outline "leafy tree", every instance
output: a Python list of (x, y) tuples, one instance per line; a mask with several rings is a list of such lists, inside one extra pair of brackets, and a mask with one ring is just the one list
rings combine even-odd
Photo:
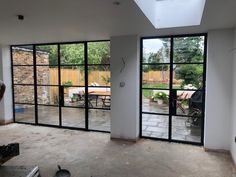
[[(184, 62), (188, 63), (199, 62), (203, 62), (203, 43), (204, 41), (202, 37), (186, 37), (184, 38), (175, 38), (174, 43), (174, 62), (178, 63), (182, 63)], [(178, 79), (182, 79), (183, 81), (181, 87), (185, 85), (191, 84), (198, 88), (201, 87), (202, 81), (203, 67), (202, 65), (192, 64), (186, 64), (181, 65), (177, 65), (173, 68), (176, 74), (176, 78)]]
[(91, 64), (109, 64), (110, 62), (110, 43), (108, 42), (92, 42), (88, 43), (88, 63)]
[[(91, 64), (109, 64), (110, 62), (110, 42), (89, 42), (88, 45), (88, 63)], [(64, 44), (60, 46), (60, 51), (61, 57), (60, 55), (61, 60), (61, 64), (68, 64), (73, 65), (84, 64), (85, 59), (84, 58), (84, 45), (82, 44)], [(43, 45), (41, 46), (37, 46), (37, 50), (41, 50), (49, 53), (49, 64), (52, 65), (57, 65), (58, 63), (57, 49), (57, 45)], [(109, 66), (102, 66), (97, 68), (97, 69), (102, 70), (109, 70)], [(66, 67), (71, 69), (71, 66)], [(80, 69), (82, 68), (81, 66)]]
[[(161, 50), (156, 53), (151, 53), (148, 59), (148, 63), (153, 64), (160, 63), (164, 63), (161, 61), (163, 57), (162, 54), (162, 50)], [(149, 65), (149, 70), (156, 71), (164, 71), (168, 70), (168, 66), (166, 65)]]
[(52, 65), (58, 65), (57, 49), (57, 46), (55, 45), (40, 45), (42, 46), (38, 46), (37, 45), (36, 50), (39, 50), (44, 51), (49, 53), (49, 64)]
[(177, 80), (178, 79), (182, 79), (183, 81), (181, 87), (183, 87), (185, 85), (191, 84), (196, 87), (199, 88), (201, 87), (202, 79), (203, 67), (199, 65), (193, 65), (189, 64), (191, 65), (185, 65), (178, 67), (175, 71)]
[(61, 59), (61, 64), (78, 64), (76, 65), (80, 64), (84, 64), (84, 45), (82, 44), (67, 44), (65, 45), (61, 45), (60, 49)]
[(204, 43), (203, 37), (186, 37), (182, 38), (175, 38), (174, 41), (174, 62), (178, 63), (182, 63), (184, 62), (188, 63), (193, 62), (202, 62), (203, 60), (203, 41)]

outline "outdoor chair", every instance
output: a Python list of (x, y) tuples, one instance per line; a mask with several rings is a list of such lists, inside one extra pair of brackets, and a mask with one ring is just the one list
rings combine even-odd
[(102, 98), (102, 107), (105, 108), (110, 108), (111, 104), (111, 97), (109, 96), (102, 96), (101, 100)]
[[(74, 97), (78, 100), (75, 100), (79, 103), (83, 102), (82, 103), (82, 106), (86, 107), (85, 106), (85, 93), (86, 92), (82, 91), (76, 94), (74, 92), (73, 97)], [(93, 100), (92, 96), (88, 96), (88, 106), (91, 108), (93, 108), (93, 104), (90, 102)]]
[(189, 111), (188, 115), (190, 116), (186, 121), (186, 126), (196, 127), (200, 127), (201, 125), (202, 110), (203, 98), (202, 92), (200, 89), (193, 93), (193, 94), (189, 100)]
[(183, 103), (187, 100), (188, 96), (188, 93), (184, 92), (182, 92), (178, 97), (177, 95), (176, 102), (176, 109), (180, 108), (179, 109), (185, 114), (186, 112), (184, 108), (183, 107)]

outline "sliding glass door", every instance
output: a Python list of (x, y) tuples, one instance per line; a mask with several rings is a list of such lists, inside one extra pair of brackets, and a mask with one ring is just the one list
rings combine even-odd
[(54, 44), (37, 44), (11, 47), (12, 53), (12, 67), (13, 79), (14, 101), (14, 112), (15, 122), (26, 123), (78, 129), (93, 130), (110, 132), (110, 98), (111, 94), (110, 89), (110, 41), (99, 41), (97, 42), (62, 43)]
[(177, 36), (153, 38), (144, 38), (141, 40), (142, 46), (141, 77), (141, 129), (141, 136), (156, 139), (180, 142), (196, 144), (203, 144), (204, 118), (205, 85), (206, 61), (206, 35), (189, 35), (187, 36)]

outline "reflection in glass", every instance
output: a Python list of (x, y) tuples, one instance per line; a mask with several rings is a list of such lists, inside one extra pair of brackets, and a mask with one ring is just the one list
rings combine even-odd
[[(173, 116), (172, 119), (172, 139), (174, 140), (178, 140), (190, 142), (201, 142), (201, 127), (200, 123), (198, 126), (192, 126), (188, 123), (197, 117), (183, 117)], [(200, 122), (202, 118), (200, 117), (198, 117), (199, 121)]]
[(89, 112), (89, 129), (93, 130), (110, 131), (111, 112), (110, 110), (94, 109), (90, 109)]
[(46, 106), (38, 106), (38, 123), (52, 125), (59, 125), (59, 109), (58, 107)]
[(71, 127), (85, 128), (85, 111), (84, 109), (74, 108), (62, 108), (62, 126)]
[(32, 105), (16, 104), (15, 107), (15, 120), (18, 122), (31, 123), (35, 123), (35, 107), (36, 106)]

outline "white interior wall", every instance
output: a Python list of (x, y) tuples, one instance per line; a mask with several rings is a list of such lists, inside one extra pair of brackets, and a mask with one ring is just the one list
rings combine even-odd
[(13, 121), (13, 117), (12, 108), (13, 107), (12, 100), (12, 87), (11, 70), (11, 66), (10, 51), (10, 47), (8, 46), (1, 46), (0, 44), (0, 79), (3, 80), (6, 86), (6, 89), (4, 97), (0, 103), (0, 124), (8, 123)]
[(236, 165), (236, 144), (234, 138), (235, 140), (236, 134), (236, 30), (235, 28), (234, 35), (234, 41), (233, 52), (234, 54), (233, 69), (234, 67), (233, 72), (233, 86), (232, 103), (232, 113), (231, 130), (230, 142), (231, 148), (231, 153), (235, 163)]
[[(139, 135), (139, 86), (139, 65), (140, 61), (139, 42), (139, 38), (136, 36), (120, 36), (116, 37), (111, 37), (111, 84), (112, 82), (111, 90), (112, 94), (111, 105), (111, 138), (119, 138), (131, 140), (136, 140)], [(119, 86), (121, 82), (125, 83), (124, 87)], [(122, 57), (125, 60), (125, 66), (122, 61)]]
[(207, 70), (206, 106), (205, 125), (205, 147), (211, 149), (217, 149), (230, 150), (230, 145), (229, 139), (230, 133), (231, 109), (232, 85), (232, 71), (233, 54), (232, 50), (233, 44), (233, 30), (216, 30), (214, 31), (209, 31), (208, 36), (208, 47)]

